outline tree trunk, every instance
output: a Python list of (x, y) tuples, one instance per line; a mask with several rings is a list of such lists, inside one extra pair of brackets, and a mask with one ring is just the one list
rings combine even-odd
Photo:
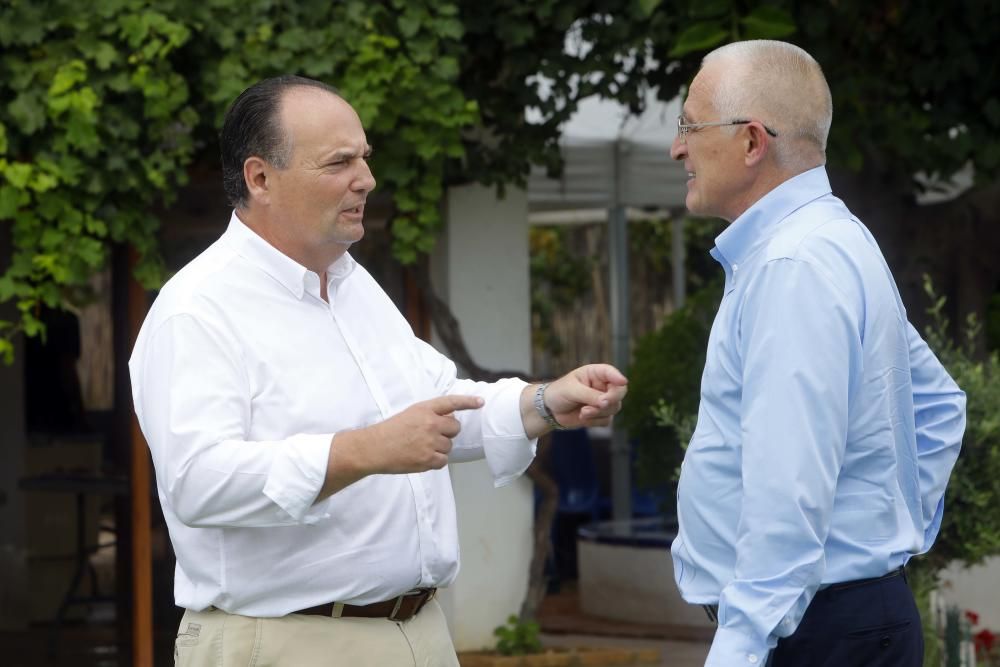
[(551, 534), (558, 507), (559, 490), (556, 482), (545, 469), (546, 454), (552, 437), (547, 434), (540, 439), (536, 457), (527, 470), (526, 474), (541, 494), (541, 501), (536, 512), (534, 527), (533, 556), (529, 570), (528, 588), (520, 612), (520, 620), (525, 621), (536, 618), (540, 604), (547, 591), (548, 581), (545, 575), (545, 567), (552, 549)]

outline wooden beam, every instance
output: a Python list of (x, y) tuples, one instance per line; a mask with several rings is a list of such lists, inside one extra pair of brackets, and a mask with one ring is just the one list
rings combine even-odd
[[(153, 645), (152, 543), (150, 502), (151, 492), (150, 456), (136, 417), (132, 410), (130, 440), (131, 531), (132, 583), (132, 667), (154, 667)], [(129, 351), (133, 347), (148, 309), (146, 292), (134, 277), (134, 269), (138, 259), (138, 252), (131, 246), (128, 251), (128, 286), (126, 311), (129, 331)]]
[[(431, 341), (431, 322), (427, 307), (420, 284), (420, 275), (414, 267), (405, 266), (402, 273), (404, 294), (404, 315), (417, 337), (427, 342)], [(428, 261), (424, 257), (421, 261)]]

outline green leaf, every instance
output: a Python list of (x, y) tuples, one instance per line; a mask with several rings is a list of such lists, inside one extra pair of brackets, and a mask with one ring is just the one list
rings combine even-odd
[(14, 363), (14, 347), (12, 342), (5, 333), (4, 337), (0, 337), (0, 356), (5, 364), (9, 366)]
[(690, 26), (681, 33), (669, 52), (669, 56), (676, 58), (698, 51), (708, 50), (724, 42), (730, 33), (717, 22), (700, 22)]
[(792, 16), (785, 11), (776, 7), (764, 5), (756, 8), (748, 15), (740, 20), (745, 29), (743, 37), (747, 39), (776, 39), (789, 36), (798, 30)]
[(23, 201), (26, 197), (22, 191), (9, 185), (0, 185), (0, 221), (8, 220), (14, 218)]
[(20, 132), (30, 136), (45, 125), (46, 121), (45, 107), (42, 100), (41, 92), (36, 89), (28, 89), (17, 95), (7, 108), (11, 116), (15, 120)]
[(461, 39), (464, 33), (464, 28), (461, 22), (456, 18), (450, 18), (448, 19), (440, 20), (436, 22), (437, 31), (440, 36), (455, 40)]
[(88, 54), (94, 61), (98, 69), (102, 71), (108, 70), (111, 66), (120, 60), (120, 54), (110, 43), (102, 41), (98, 43), (92, 52)]
[(86, 64), (82, 60), (74, 59), (59, 67), (48, 90), (50, 97), (62, 95), (73, 88), (78, 84), (86, 80), (87, 74)]
[(448, 57), (444, 57), (439, 59), (434, 63), (433, 68), (434, 73), (437, 78), (447, 81), (451, 81), (457, 78), (459, 71), (459, 64), (455, 58)]
[(7, 165), (3, 172), (8, 182), (16, 188), (22, 190), (26, 189), (34, 170), (32, 165), (18, 162)]
[(401, 34), (407, 39), (411, 38), (419, 32), (421, 25), (421, 18), (416, 12), (410, 11), (405, 11), (397, 20), (397, 24)]
[(641, 15), (644, 17), (649, 17), (661, 4), (662, 0), (639, 0), (639, 4)]

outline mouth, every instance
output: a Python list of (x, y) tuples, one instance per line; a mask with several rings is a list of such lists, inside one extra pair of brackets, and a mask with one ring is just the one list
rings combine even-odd
[(349, 219), (359, 221), (363, 219), (365, 205), (361, 203), (361, 205), (355, 207), (344, 209), (341, 214)]
[(696, 176), (695, 172), (693, 171), (687, 171), (686, 173), (688, 178), (687, 183), (689, 185), (695, 180)]

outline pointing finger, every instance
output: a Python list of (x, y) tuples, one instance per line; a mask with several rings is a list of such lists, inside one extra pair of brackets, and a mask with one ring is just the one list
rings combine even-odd
[(459, 410), (479, 409), (484, 405), (484, 401), (481, 397), (465, 395), (445, 395), (426, 401), (427, 405), (437, 414), (442, 416), (447, 415)]

